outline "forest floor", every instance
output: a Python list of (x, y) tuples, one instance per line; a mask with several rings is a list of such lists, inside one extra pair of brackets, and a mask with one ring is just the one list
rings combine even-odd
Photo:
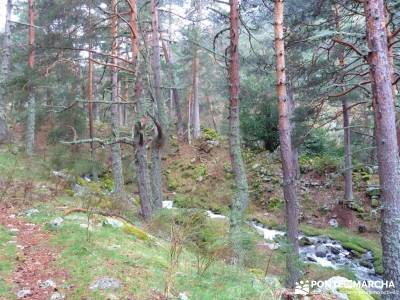
[[(8, 300), (15, 299), (25, 293), (24, 299), (111, 299), (165, 299), (166, 294), (172, 299), (219, 299), (223, 300), (246, 299), (274, 299), (283, 289), (278, 280), (284, 275), (284, 252), (263, 248), (263, 239), (251, 228), (246, 229), (249, 239), (255, 248), (249, 250), (245, 270), (229, 265), (229, 251), (214, 257), (207, 272), (199, 272), (199, 252), (184, 244), (178, 267), (171, 262), (171, 254), (174, 250), (171, 243), (171, 220), (182, 210), (195, 208), (228, 215), (233, 181), (230, 170), (228, 152), (224, 145), (211, 146), (205, 142), (189, 146), (178, 147), (171, 144), (171, 151), (164, 160), (165, 195), (179, 209), (163, 211), (149, 224), (143, 224), (137, 216), (138, 208), (135, 203), (127, 216), (135, 224), (130, 224), (119, 218), (109, 219), (103, 216), (86, 214), (78, 213), (66, 216), (67, 211), (79, 207), (88, 207), (84, 201), (71, 192), (70, 183), (53, 176), (50, 155), (39, 156), (36, 160), (29, 162), (22, 156), (7, 149), (0, 153), (0, 170), (2, 175), (0, 194), (0, 299)], [(355, 177), (355, 194), (359, 205), (354, 209), (344, 209), (338, 202), (343, 190), (341, 177), (329, 171), (317, 172), (311, 164), (309, 169), (302, 174), (299, 186), (302, 216), (301, 221), (301, 231), (308, 235), (328, 236), (360, 251), (371, 250), (376, 257), (376, 270), (380, 268), (379, 223), (372, 215), (371, 201), (366, 192), (368, 181)], [(248, 151), (244, 154), (248, 171), (251, 201), (246, 217), (250, 220), (255, 219), (271, 228), (284, 229), (284, 220), (279, 161), (275, 154)], [(335, 270), (311, 264), (304, 267), (308, 278), (326, 279), (337, 275), (352, 278), (348, 270)], [(225, 219), (207, 220), (222, 240), (226, 238), (229, 227)], [(99, 204), (100, 209), (116, 210), (107, 202)], [(338, 221), (340, 227), (334, 228), (328, 222), (333, 218)], [(335, 296), (316, 296), (312, 299), (335, 299)], [(127, 187), (130, 193), (136, 195), (134, 184)], [(265, 283), (264, 274), (268, 274), (268, 284)]]

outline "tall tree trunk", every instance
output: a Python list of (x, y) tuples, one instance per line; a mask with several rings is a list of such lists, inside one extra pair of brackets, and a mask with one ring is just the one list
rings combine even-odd
[[(89, 137), (91, 140), (94, 138), (93, 115), (93, 67), (92, 54), (93, 53), (89, 52), (88, 65), (88, 87), (87, 91), (88, 103), (88, 117), (89, 133)], [(91, 157), (92, 169), (92, 176), (94, 181), (98, 181), (98, 177), (97, 170), (95, 164), (96, 157), (95, 150), (95, 146), (93, 142), (90, 142)], [(90, 51), (91, 49), (91, 44), (90, 46)]]
[(9, 69), (10, 69), (11, 51), (10, 53), (11, 47), (11, 34), (10, 21), (12, 9), (12, 0), (7, 0), (6, 13), (6, 19), (4, 33), (3, 48), (2, 67), (2, 71), (0, 75), (0, 142), (3, 142), (7, 140), (9, 136), (9, 131), (7, 126), (6, 117), (6, 95), (5, 90), (3, 86), (8, 79)]
[(286, 76), (284, 34), (283, 24), (284, 20), (284, 0), (275, 0), (275, 40), (276, 62), (277, 86), (279, 121), (279, 127), (280, 147), (282, 164), (283, 178), (283, 189), (286, 207), (286, 219), (288, 238), (288, 248), (286, 258), (286, 262), (288, 274), (287, 285), (288, 288), (294, 288), (300, 273), (298, 269), (299, 248), (298, 237), (298, 207), (296, 191), (296, 169), (293, 162), (293, 149), (291, 136), (290, 113), (290, 109), (289, 100), (287, 96), (286, 83), (287, 85)]
[(192, 98), (193, 96), (192, 104), (193, 104), (192, 108), (193, 136), (194, 140), (199, 138), (201, 134), (200, 123), (200, 119), (199, 96), (199, 64), (198, 49), (195, 45), (192, 67)]
[[(93, 72), (93, 62), (92, 57), (93, 59), (92, 46), (92, 41), (90, 41), (89, 44), (88, 70), (87, 87), (88, 112), (89, 137), (92, 141), (94, 137), (93, 114), (93, 79), (94, 81)], [(97, 181), (98, 179), (97, 169), (95, 163), (96, 159), (95, 146), (93, 142), (90, 142), (90, 149), (91, 153), (90, 153), (92, 168), (91, 166), (92, 172), (93, 181)], [(91, 15), (91, 6), (89, 9), (89, 25), (91, 26), (92, 22)]]
[(192, 122), (192, 87), (190, 87), (188, 93), (188, 99), (187, 101), (188, 105), (188, 109), (187, 114), (188, 112), (187, 132), (187, 135), (189, 146), (192, 142), (191, 126)]
[(390, 64), (388, 50), (387, 33), (385, 29), (385, 21), (384, 0), (368, 0), (364, 2), (364, 11), (366, 19), (367, 35), (369, 50), (368, 60), (370, 68), (370, 73), (373, 98), (373, 106), (375, 114), (376, 137), (376, 141), (378, 152), (379, 175), (382, 192), (382, 212), (381, 237), (383, 253), (383, 258), (384, 280), (394, 281), (395, 289), (386, 289), (390, 292), (395, 292), (398, 294), (391, 294), (383, 295), (382, 299), (398, 299), (400, 292), (400, 221), (400, 176), (398, 170), (399, 166), (398, 147), (396, 139), (395, 110), (393, 99), (393, 91), (391, 83), (392, 75), (390, 71)]
[[(344, 171), (345, 187), (344, 200), (345, 204), (350, 204), (353, 200), (352, 164), (351, 147), (351, 140), (350, 117), (350, 110), (348, 100), (346, 96), (342, 96), (342, 106), (344, 138), (343, 142), (345, 155), (344, 160)], [(341, 30), (339, 6), (335, 4), (334, 11), (335, 17), (336, 29), (339, 34), (339, 38), (341, 38)], [(344, 52), (341, 48), (339, 55), (339, 64), (340, 68), (345, 69), (345, 59)], [(342, 75), (341, 78), (340, 83), (344, 84), (344, 78)]]
[[(30, 84), (28, 88), (28, 107), (27, 111), (26, 134), (26, 152), (28, 156), (32, 156), (34, 151), (35, 133), (35, 118), (36, 114), (35, 109), (36, 104), (35, 97), (35, 89), (33, 84)], [(28, 10), (29, 27), (28, 36), (29, 46), (28, 67), (33, 71), (35, 64), (35, 23), (35, 15), (34, 0), (28, 0), (29, 9)]]
[(136, 151), (135, 155), (136, 159), (137, 176), (141, 207), (141, 215), (146, 221), (152, 218), (152, 191), (151, 187), (148, 167), (147, 152), (145, 140), (145, 129), (146, 119), (144, 115), (144, 109), (141, 102), (141, 88), (140, 81), (137, 79), (135, 90), (135, 98), (138, 104), (137, 107), (138, 115), (142, 117), (140, 119), (135, 126), (135, 143)]
[[(200, 71), (199, 48), (195, 43), (193, 46), (193, 51), (192, 74), (192, 98), (193, 96), (192, 105), (192, 111), (193, 133), (193, 138), (197, 139), (201, 136), (200, 119), (200, 114), (199, 91), (199, 73)], [(199, 24), (201, 17), (201, 0), (195, 0), (195, 9), (197, 13), (196, 19), (196, 23), (194, 29), (194, 33), (195, 35), (194, 39), (197, 43), (200, 37), (199, 36), (200, 24)]]
[(172, 91), (172, 97), (174, 104), (177, 121), (177, 135), (179, 140), (183, 140), (184, 139), (184, 135), (185, 127), (183, 120), (181, 108), (180, 98), (178, 89), (175, 87), (176, 83), (176, 82), (173, 70), (173, 65), (172, 52), (169, 48), (168, 50), (166, 43), (162, 39), (162, 44), (163, 50), (167, 65), (168, 65), (168, 73), (170, 80), (170, 84), (173, 86)]
[(344, 199), (346, 204), (352, 203), (353, 199), (353, 192), (352, 165), (351, 142), (350, 116), (350, 111), (348, 101), (346, 95), (342, 100), (343, 121), (344, 133), (344, 151), (345, 159), (344, 168), (345, 188)]
[(241, 149), (240, 124), (239, 115), (239, 86), (240, 82), (239, 73), (239, 52), (238, 48), (239, 44), (238, 2), (237, 0), (230, 0), (230, 45), (229, 49), (230, 55), (229, 73), (230, 87), (229, 116), (229, 139), (231, 166), (234, 174), (236, 187), (235, 194), (232, 200), (232, 205), (230, 222), (231, 238), (234, 251), (239, 264), (243, 262), (243, 251), (241, 243), (241, 226), (243, 222), (243, 214), (248, 204), (248, 186), (245, 168), (242, 156)]
[(159, 39), (158, 14), (156, 2), (155, 0), (151, 0), (150, 4), (151, 8), (152, 24), (152, 57), (151, 57), (153, 77), (154, 95), (157, 108), (156, 110), (158, 126), (152, 145), (152, 168), (151, 172), (152, 182), (152, 189), (154, 202), (153, 205), (154, 208), (161, 208), (163, 199), (162, 188), (162, 179), (161, 152), (166, 141), (168, 141), (168, 125), (165, 108), (165, 103), (161, 96), (161, 92), (160, 88), (161, 78), (160, 50)]
[[(111, 26), (112, 34), (112, 57), (111, 61), (113, 66), (111, 72), (112, 79), (111, 94), (111, 98), (112, 102), (118, 102), (118, 70), (116, 66), (118, 62), (117, 61), (116, 57), (118, 54), (117, 47), (118, 25), (118, 20), (117, 1), (115, 0), (111, 0), (112, 10), (112, 22)], [(119, 143), (115, 143), (111, 145), (112, 163), (112, 167), (114, 183), (114, 193), (119, 196), (123, 191), (124, 184), (122, 163), (121, 156), (121, 148)], [(112, 133), (115, 138), (119, 137), (119, 116), (120, 118), (119, 109), (119, 105), (115, 104), (111, 104), (111, 113)]]
[(141, 206), (141, 215), (146, 221), (150, 219), (152, 215), (152, 192), (150, 182), (146, 147), (144, 130), (145, 124), (145, 109), (143, 106), (141, 95), (142, 89), (141, 83), (138, 74), (139, 65), (137, 60), (139, 49), (139, 37), (137, 19), (137, 5), (136, 0), (129, 0), (130, 12), (130, 30), (132, 58), (132, 64), (134, 67), (136, 75), (136, 80), (134, 94), (134, 99), (137, 103), (137, 111), (139, 116), (143, 118), (135, 124), (135, 140), (134, 140), (136, 149), (135, 156), (135, 162), (137, 170), (137, 181)]
[(209, 95), (207, 94), (205, 97), (207, 101), (209, 107), (209, 111), (212, 119), (213, 126), (215, 131), (218, 131), (217, 126), (216, 119), (215, 117), (213, 105)]

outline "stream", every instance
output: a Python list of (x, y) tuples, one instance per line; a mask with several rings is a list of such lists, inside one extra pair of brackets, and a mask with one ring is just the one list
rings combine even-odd
[[(310, 263), (317, 264), (323, 267), (329, 267), (337, 270), (346, 268), (355, 274), (356, 280), (363, 281), (381, 281), (382, 277), (376, 273), (373, 263), (374, 259), (372, 252), (368, 250), (365, 254), (360, 254), (352, 250), (345, 249), (339, 241), (322, 236), (311, 236), (299, 235), (300, 252), (300, 256), (305, 263)], [(285, 236), (285, 232), (268, 228), (256, 221), (253, 221), (248, 224), (255, 229), (265, 240), (265, 245), (270, 249), (275, 250), (280, 248), (279, 239)], [(206, 213), (210, 219), (224, 219), (228, 217), (207, 210)], [(163, 208), (170, 209), (174, 208), (173, 201), (163, 201)]]
[[(373, 263), (374, 259), (371, 250), (361, 255), (354, 251), (345, 249), (339, 241), (333, 240), (327, 237), (319, 236), (307, 237), (309, 236), (299, 235), (300, 249), (300, 256), (304, 262), (317, 264), (323, 267), (329, 267), (337, 270), (346, 268), (354, 273), (358, 281), (381, 281), (382, 277), (376, 273)], [(260, 223), (254, 221), (250, 224), (267, 241), (266, 245), (271, 249), (277, 249), (279, 246), (279, 237), (285, 236), (285, 232), (266, 228)]]

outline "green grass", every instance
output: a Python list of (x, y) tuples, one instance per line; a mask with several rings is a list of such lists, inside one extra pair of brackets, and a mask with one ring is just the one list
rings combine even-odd
[[(67, 270), (70, 276), (68, 283), (76, 287), (72, 290), (63, 290), (69, 299), (107, 299), (108, 292), (94, 292), (89, 289), (90, 284), (98, 278), (104, 276), (109, 276), (120, 280), (123, 285), (121, 289), (111, 292), (119, 297), (126, 298), (133, 295), (139, 299), (146, 299), (150, 297), (154, 290), (164, 292), (166, 274), (169, 267), (170, 244), (157, 239), (140, 240), (133, 235), (124, 233), (122, 229), (103, 227), (97, 228), (91, 233), (90, 243), (86, 239), (86, 230), (79, 227), (79, 223), (85, 221), (67, 220), (59, 230), (53, 232), (52, 244), (62, 249), (61, 256), (57, 262), (61, 268)], [(265, 295), (272, 295), (267, 286), (261, 282), (259, 278), (250, 272), (218, 261), (202, 276), (197, 274), (195, 256), (190, 252), (185, 250), (181, 257), (181, 262), (176, 274), (175, 283), (172, 290), (173, 295), (177, 296), (180, 292), (184, 292), (192, 299), (204, 300), (225, 299), (266, 299)], [(44, 221), (50, 218), (36, 214), (35, 221)]]
[[(30, 160), (22, 153), (17, 153), (15, 154), (8, 150), (4, 150), (0, 152), (0, 172), (4, 178), (8, 178), (16, 180), (47, 180), (50, 173), (47, 164), (43, 159), (44, 158), (35, 157), (35, 159)], [(29, 172), (26, 171), (29, 170)]]
[(9, 243), (13, 238), (12, 234), (4, 228), (5, 227), (0, 226), (0, 298), (10, 299), (14, 299), (14, 295), (12, 292), (12, 286), (10, 286), (6, 283), (5, 279), (12, 274), (15, 266), (15, 259), (16, 247), (14, 243)]
[(382, 252), (381, 247), (379, 241), (367, 239), (367, 238), (356, 235), (347, 229), (343, 228), (318, 228), (312, 227), (308, 225), (302, 224), (300, 227), (300, 229), (305, 235), (314, 236), (320, 235), (329, 237), (329, 238), (340, 241), (345, 248), (354, 250), (360, 253), (363, 253), (369, 250), (373, 252), (374, 258), (374, 265), (375, 269), (378, 274), (383, 274), (382, 259)]

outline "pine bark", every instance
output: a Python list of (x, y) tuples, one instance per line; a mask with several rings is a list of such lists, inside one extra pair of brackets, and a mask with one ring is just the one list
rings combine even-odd
[[(350, 204), (353, 200), (353, 190), (352, 167), (351, 140), (350, 117), (350, 110), (348, 100), (346, 96), (342, 96), (343, 131), (344, 156), (344, 175), (345, 187), (344, 200), (345, 204)], [(337, 32), (341, 33), (340, 15), (339, 8), (337, 4), (334, 9), (335, 17), (336, 28)], [(339, 57), (339, 64), (340, 68), (344, 69), (345, 65), (345, 61), (344, 50), (340, 50)], [(339, 83), (344, 84), (344, 79), (342, 75)], [(340, 33), (338, 38), (341, 38)]]
[(147, 221), (151, 219), (152, 215), (152, 191), (150, 181), (148, 165), (146, 144), (145, 141), (145, 124), (144, 109), (140, 98), (141, 96), (141, 88), (140, 81), (137, 79), (135, 90), (135, 98), (138, 104), (137, 109), (139, 116), (142, 116), (140, 120), (136, 123), (135, 128), (135, 143), (136, 151), (135, 156), (136, 160), (135, 162), (138, 174), (137, 173), (138, 186), (141, 208), (141, 214), (144, 220)]
[(193, 58), (192, 69), (192, 98), (193, 96), (192, 104), (193, 104), (192, 108), (193, 108), (192, 112), (193, 132), (193, 136), (194, 140), (199, 138), (201, 134), (200, 123), (200, 119), (199, 96), (199, 63), (198, 50), (196, 46), (195, 46)]
[(2, 66), (2, 71), (0, 75), (0, 143), (6, 141), (9, 136), (9, 131), (7, 126), (6, 117), (6, 95), (4, 87), (5, 82), (8, 80), (8, 76), (10, 68), (11, 52), (11, 33), (10, 20), (12, 9), (12, 0), (8, 0), (6, 8), (6, 19), (4, 31), (3, 49)]
[(160, 49), (159, 33), (157, 5), (155, 0), (151, 0), (150, 4), (151, 8), (152, 26), (152, 54), (151, 61), (153, 76), (153, 84), (154, 96), (157, 108), (156, 111), (158, 126), (152, 145), (152, 168), (151, 172), (153, 199), (154, 201), (153, 208), (162, 208), (162, 201), (164, 200), (162, 192), (162, 172), (161, 159), (162, 155), (161, 152), (168, 138), (168, 125), (164, 101), (161, 96), (161, 92), (160, 88), (161, 78)]
[(136, 0), (129, 0), (130, 12), (130, 29), (132, 64), (135, 70), (136, 76), (136, 80), (134, 94), (134, 99), (137, 103), (137, 113), (142, 119), (135, 124), (134, 144), (136, 149), (135, 154), (135, 162), (137, 173), (137, 181), (141, 207), (141, 214), (144, 220), (150, 220), (152, 215), (152, 193), (148, 166), (147, 151), (145, 137), (145, 117), (144, 119), (145, 109), (141, 99), (142, 87), (138, 70), (139, 68), (138, 60), (139, 46), (139, 36), (137, 20), (137, 5)]
[[(32, 156), (34, 151), (35, 135), (35, 124), (36, 108), (35, 89), (33, 84), (30, 84), (28, 88), (28, 106), (27, 110), (26, 133), (26, 152), (28, 156)], [(28, 68), (33, 70), (35, 66), (35, 22), (35, 10), (34, 6), (35, 4), (34, 0), (28, 0), (28, 20), (29, 24), (28, 37), (29, 48), (28, 63)]]
[(175, 87), (176, 83), (176, 82), (173, 70), (173, 60), (171, 50), (167, 48), (167, 47), (166, 43), (162, 40), (162, 45), (165, 58), (166, 62), (168, 66), (168, 75), (170, 79), (170, 83), (172, 86), (172, 97), (175, 109), (175, 112), (177, 120), (177, 135), (179, 140), (183, 140), (184, 138), (185, 125), (184, 124), (182, 114), (180, 97), (178, 89)]
[[(193, 96), (192, 105), (192, 111), (193, 133), (193, 138), (197, 139), (201, 136), (200, 119), (200, 113), (199, 90), (199, 71), (200, 73), (199, 47), (194, 44), (193, 47), (193, 51), (192, 74), (192, 98)], [(199, 39), (199, 28), (200, 24), (199, 23), (201, 16), (201, 0), (195, 0), (195, 9), (197, 13), (196, 22), (194, 29), (194, 39), (197, 43)]]
[[(93, 79), (94, 81), (93, 74), (93, 61), (92, 59), (93, 55), (91, 51), (92, 49), (92, 43), (90, 40), (89, 45), (88, 70), (87, 87), (88, 114), (89, 137), (92, 140), (94, 137), (93, 114)], [(95, 150), (95, 146), (92, 141), (90, 144), (90, 154), (92, 166), (92, 176), (94, 181), (98, 181), (98, 176), (95, 164), (96, 156)], [(91, 27), (91, 8), (89, 8), (89, 23)]]
[(285, 201), (287, 233), (288, 235), (288, 248), (286, 257), (287, 273), (288, 271), (287, 288), (294, 288), (300, 273), (298, 267), (299, 252), (298, 233), (298, 205), (296, 191), (296, 168), (293, 162), (293, 149), (291, 133), (290, 116), (290, 102), (287, 95), (286, 84), (287, 84), (286, 77), (284, 34), (283, 22), (284, 22), (284, 0), (275, 0), (275, 21), (274, 19), (275, 33), (276, 67), (277, 83), (278, 108), (279, 116), (279, 126), (280, 148), (282, 164), (283, 178), (283, 189)]
[(393, 300), (398, 299), (400, 292), (400, 218), (400, 184), (398, 148), (396, 137), (395, 114), (395, 109), (393, 100), (392, 77), (388, 48), (387, 33), (385, 27), (385, 9), (383, 0), (366, 0), (364, 3), (364, 11), (366, 19), (367, 37), (369, 49), (368, 60), (370, 71), (376, 131), (376, 141), (378, 152), (379, 175), (382, 194), (382, 211), (381, 238), (383, 253), (383, 258), (384, 280), (394, 281), (395, 289), (388, 289), (389, 292), (397, 292), (397, 294), (386, 294), (381, 297), (386, 300)]
[[(112, 102), (119, 102), (118, 95), (118, 70), (116, 66), (118, 62), (117, 61), (116, 57), (118, 54), (117, 46), (118, 26), (118, 20), (117, 1), (115, 0), (111, 0), (112, 12), (112, 22), (111, 26), (112, 34), (112, 65), (114, 65), (111, 70), (111, 98)], [(120, 195), (123, 191), (124, 184), (122, 163), (121, 156), (121, 147), (119, 143), (115, 143), (111, 145), (112, 163), (112, 168), (114, 184), (114, 190), (113, 190), (116, 195)], [(118, 104), (111, 104), (111, 117), (112, 133), (115, 138), (119, 138), (119, 117), (120, 117)]]
[(242, 264), (244, 255), (241, 243), (241, 230), (240, 228), (243, 223), (243, 214), (248, 204), (248, 186), (245, 168), (242, 156), (241, 145), (239, 111), (239, 86), (240, 82), (239, 73), (239, 33), (238, 10), (238, 0), (230, 0), (230, 44), (229, 51), (230, 55), (229, 74), (230, 89), (229, 112), (229, 138), (230, 156), (231, 164), (234, 175), (236, 187), (234, 196), (232, 202), (230, 225), (232, 246), (235, 253), (237, 263)]

